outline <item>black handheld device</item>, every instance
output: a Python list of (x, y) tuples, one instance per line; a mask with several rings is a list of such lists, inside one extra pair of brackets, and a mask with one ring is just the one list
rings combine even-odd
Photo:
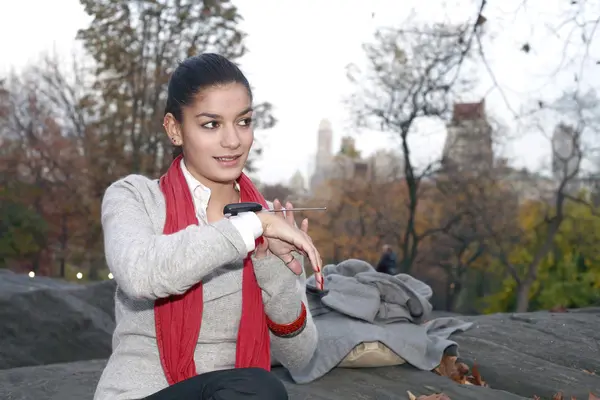
[(241, 202), (239, 203), (234, 203), (226, 205), (223, 210), (224, 215), (234, 216), (240, 213), (245, 212), (258, 212), (264, 209), (261, 204), (252, 202)]

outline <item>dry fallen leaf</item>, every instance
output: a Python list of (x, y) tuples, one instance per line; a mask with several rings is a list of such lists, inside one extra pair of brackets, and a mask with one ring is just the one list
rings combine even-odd
[(482, 378), (478, 370), (477, 365), (474, 365), (471, 371), (473, 373), (469, 376), (470, 369), (465, 363), (457, 362), (457, 356), (452, 356), (444, 355), (438, 367), (433, 371), (439, 375), (447, 377), (460, 384), (482, 386), (488, 387), (487, 383)]
[(589, 395), (588, 400), (600, 400), (600, 397), (596, 396), (594, 393), (590, 392)]
[(478, 369), (478, 365), (475, 363), (471, 369), (471, 376), (466, 378), (468, 381), (474, 385), (479, 386), (488, 387), (488, 385), (482, 378), (480, 373)]
[(596, 375), (595, 371), (591, 371), (586, 369), (581, 370), (585, 373), (592, 375)]
[(444, 355), (438, 367), (433, 371), (442, 376), (450, 377), (451, 373), (456, 369), (456, 365), (457, 357), (453, 356)]

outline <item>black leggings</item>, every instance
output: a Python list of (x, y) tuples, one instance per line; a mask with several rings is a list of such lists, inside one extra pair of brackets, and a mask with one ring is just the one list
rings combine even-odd
[(198, 375), (168, 387), (144, 399), (145, 400), (240, 400), (244, 399), (269, 400), (288, 400), (288, 393), (282, 382), (272, 373), (260, 368), (240, 368), (215, 371)]

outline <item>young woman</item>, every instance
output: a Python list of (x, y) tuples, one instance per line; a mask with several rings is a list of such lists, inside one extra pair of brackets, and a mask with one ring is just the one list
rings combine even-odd
[[(223, 215), (223, 207), (231, 203), (250, 201), (268, 205), (252, 183), (242, 172), (253, 142), (252, 115), (252, 93), (247, 79), (233, 63), (216, 54), (205, 54), (182, 61), (170, 79), (164, 125), (167, 134), (179, 153), (165, 175), (159, 181), (132, 174), (107, 188), (102, 205), (102, 219), (107, 263), (118, 284), (116, 295), (116, 327), (113, 338), (113, 351), (96, 390), (95, 400), (129, 400), (246, 399), (277, 400), (289, 398), (284, 386), (270, 371), (271, 355), (289, 370), (306, 366), (316, 348), (317, 333), (306, 305), (305, 280), (300, 253), (308, 256), (322, 287), (321, 258), (307, 233), (308, 223), (305, 219), (299, 228), (294, 224), (293, 213), (247, 212), (228, 217)], [(280, 202), (275, 201), (274, 208), (282, 209)]]

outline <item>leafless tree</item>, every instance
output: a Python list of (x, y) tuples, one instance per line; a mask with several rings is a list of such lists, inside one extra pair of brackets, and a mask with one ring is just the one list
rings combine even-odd
[(356, 92), (349, 100), (349, 106), (358, 126), (367, 129), (380, 129), (400, 137), (404, 168), (404, 181), (407, 187), (408, 201), (406, 205), (408, 212), (404, 226), (397, 226), (398, 230), (403, 229), (401, 245), (400, 270), (404, 272), (409, 272), (417, 256), (420, 241), (430, 234), (436, 233), (437, 229), (419, 233), (416, 226), (416, 219), (422, 181), (433, 173), (440, 164), (436, 162), (421, 169), (415, 165), (408, 138), (416, 133), (418, 121), (426, 119), (447, 119), (457, 94), (473, 84), (472, 78), (465, 79), (463, 72), (468, 66), (469, 54), (484, 20), (481, 19), (485, 1), (470, 21), (460, 26), (436, 25), (412, 29), (395, 28), (379, 29), (373, 42), (364, 46), (368, 66), (362, 69), (354, 65), (349, 68), (348, 78), (356, 85)]
[[(492, 83), (487, 90), (488, 94), (495, 91), (499, 94), (508, 110), (514, 118), (520, 119), (523, 113), (511, 102), (510, 91), (498, 78), (497, 68), (491, 60), (491, 52), (495, 41), (485, 39), (495, 37), (512, 28), (509, 24), (519, 17), (531, 23), (529, 29), (523, 29), (525, 33), (515, 45), (515, 51), (532, 57), (544, 53), (542, 47), (558, 45), (560, 49), (559, 56), (548, 61), (543, 71), (539, 71), (538, 77), (543, 79), (545, 85), (556, 85), (557, 80), (565, 73), (570, 74), (573, 84), (580, 90), (586, 90), (588, 79), (600, 62), (600, 55), (593, 45), (598, 42), (600, 31), (600, 0), (581, 0), (561, 2), (552, 10), (545, 10), (544, 15), (539, 15), (542, 4), (528, 0), (522, 0), (516, 8), (509, 5), (502, 9), (502, 3), (494, 4), (502, 10), (498, 13), (505, 17), (505, 23), (501, 26), (492, 19), (485, 25), (490, 27), (487, 35), (477, 35), (472, 55), (477, 58)], [(484, 6), (487, 0), (475, 1), (475, 8), (480, 8), (483, 2)], [(540, 103), (545, 103), (542, 99)]]

